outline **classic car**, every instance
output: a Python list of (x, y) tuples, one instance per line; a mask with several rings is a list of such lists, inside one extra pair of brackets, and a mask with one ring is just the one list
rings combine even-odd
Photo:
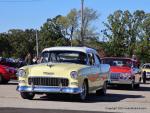
[(11, 80), (9, 79), (16, 79), (17, 78), (15, 74), (16, 74), (16, 69), (15, 68), (3, 65), (0, 65), (0, 84), (3, 83), (9, 83), (7, 82)]
[(147, 63), (143, 65), (141, 69), (142, 71), (142, 75), (143, 83), (146, 83), (146, 80), (150, 80), (150, 63)]
[(136, 60), (130, 58), (126, 58), (112, 57), (106, 57), (101, 59), (102, 61), (102, 63), (109, 64), (110, 64), (110, 75), (108, 80), (108, 84), (111, 85), (121, 85), (121, 84), (130, 86), (131, 89), (138, 88), (139, 88), (141, 79), (140, 69), (138, 68), (138, 64)]
[(22, 98), (25, 99), (33, 99), (35, 94), (47, 94), (45, 95), (60, 93), (58, 94), (63, 94), (63, 93), (72, 95), (74, 98), (74, 96), (83, 101), (87, 99), (87, 95), (92, 92), (96, 92), (99, 96), (101, 94), (105, 95), (106, 94), (107, 84), (107, 77), (109, 73), (109, 68), (110, 66), (106, 64), (101, 64), (101, 62), (98, 54), (95, 49), (84, 47), (50, 47), (52, 48), (47, 48), (42, 51), (41, 63), (39, 64), (27, 66), (23, 67), (18, 70), (19, 82), (17, 89), (20, 93)]

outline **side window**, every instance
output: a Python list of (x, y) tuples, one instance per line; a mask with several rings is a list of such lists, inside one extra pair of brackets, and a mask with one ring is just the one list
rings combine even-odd
[(44, 52), (43, 54), (42, 52), (41, 62), (44, 63), (48, 62), (49, 58), (49, 53), (48, 52)]
[(101, 64), (101, 61), (99, 56), (97, 55), (95, 55), (95, 64), (97, 65)]
[(95, 61), (94, 54), (90, 53), (88, 54), (89, 64), (90, 65), (95, 65)]

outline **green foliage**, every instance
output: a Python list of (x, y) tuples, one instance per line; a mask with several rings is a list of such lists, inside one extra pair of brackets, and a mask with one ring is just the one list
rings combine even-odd
[(106, 43), (106, 51), (108, 54), (108, 56), (125, 56), (132, 57), (132, 55), (136, 55), (138, 58), (143, 60), (143, 62), (145, 62), (149, 60), (150, 52), (148, 52), (149, 50), (149, 43), (148, 39), (150, 35), (149, 34), (149, 30), (150, 20), (149, 15), (144, 12), (145, 11), (139, 10), (135, 11), (133, 14), (128, 11), (129, 10), (125, 11), (117, 10), (119, 11), (116, 11), (108, 17), (108, 22), (103, 24), (107, 27), (106, 28), (104, 31), (103, 29), (104, 37), (108, 39), (108, 43)]
[[(78, 29), (77, 33), (76, 31), (76, 38), (81, 41), (84, 40), (82, 41), (84, 41), (84, 45), (87, 46), (89, 41), (92, 40), (96, 40), (99, 35), (96, 31), (96, 30), (92, 25), (92, 23), (98, 19), (99, 18), (99, 14), (93, 9), (91, 9), (87, 7), (85, 7), (83, 11), (83, 31), (82, 36), (83, 34), (82, 38), (84, 39), (81, 39), (81, 29)], [(80, 14), (78, 14), (79, 16), (80, 21), (81, 19), (81, 11), (77, 12)], [(83, 42), (79, 42), (81, 43)]]
[(1, 33), (0, 36), (0, 56), (8, 57), (9, 55), (10, 53), (11, 55), (12, 48), (9, 42), (8, 41), (8, 34)]
[[(82, 22), (80, 21), (81, 19), (81, 13), (80, 9), (78, 12), (76, 9), (72, 9), (68, 14), (67, 16), (62, 16), (58, 17), (57, 22), (57, 24), (59, 24), (63, 35), (64, 37), (70, 39), (72, 43), (70, 44), (74, 46), (81, 45), (82, 41), (81, 36), (81, 26), (78, 25)], [(99, 16), (97, 13), (98, 12), (94, 10), (86, 7), (84, 10), (83, 24), (83, 28), (84, 44), (86, 46), (88, 45), (89, 47), (89, 41), (94, 40), (96, 40), (99, 34), (95, 32), (97, 31), (92, 27), (91, 26), (93, 21), (97, 20)]]
[(78, 26), (78, 11), (76, 9), (72, 9), (68, 14), (67, 16), (61, 16), (57, 18), (56, 22), (60, 27), (62, 33), (64, 37), (70, 39), (71, 43), (72, 46), (72, 41), (73, 35), (75, 31)]
[(45, 22), (41, 28), (40, 33), (39, 44), (40, 42), (40, 50), (41, 50), (46, 47), (58, 46), (62, 46), (69, 45), (70, 43), (68, 39), (66, 39), (62, 33), (61, 28), (61, 26), (56, 22), (59, 17), (60, 19), (60, 16), (57, 17), (52, 19), (48, 19), (46, 23)]

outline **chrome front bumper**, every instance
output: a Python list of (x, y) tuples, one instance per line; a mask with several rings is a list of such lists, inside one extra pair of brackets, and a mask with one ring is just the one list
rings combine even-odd
[(146, 79), (150, 79), (150, 75), (148, 73), (146, 76)]
[(17, 86), (17, 89), (16, 90), (20, 92), (28, 92), (43, 93), (63, 93), (74, 94), (78, 94), (82, 92), (82, 89), (78, 88), (74, 88), (64, 87), (51, 87), (37, 86), (31, 87), (33, 86)]

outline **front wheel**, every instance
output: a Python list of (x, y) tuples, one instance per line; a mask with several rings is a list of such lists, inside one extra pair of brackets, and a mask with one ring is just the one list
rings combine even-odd
[(20, 94), (23, 99), (27, 99), (32, 100), (34, 98), (35, 94), (30, 92), (20, 92)]
[(79, 95), (78, 94), (79, 100), (84, 101), (86, 100), (88, 92), (88, 86), (86, 82), (84, 81), (83, 85), (82, 86), (82, 91)]

